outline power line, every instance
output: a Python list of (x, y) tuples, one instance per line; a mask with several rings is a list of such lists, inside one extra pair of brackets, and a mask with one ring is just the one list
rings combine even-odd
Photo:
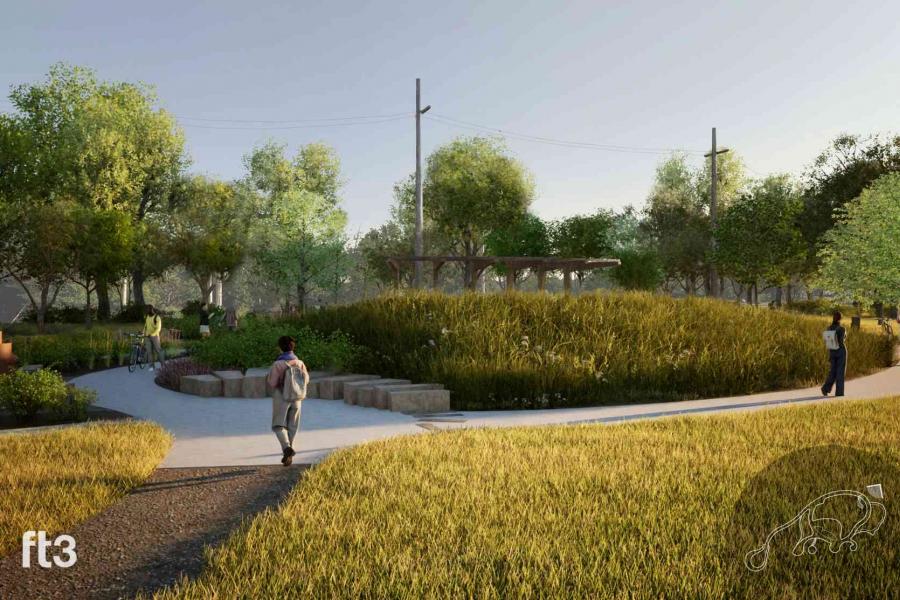
[(174, 114), (175, 118), (203, 122), (220, 123), (251, 124), (261, 123), (266, 124), (276, 124), (289, 125), (307, 123), (354, 121), (363, 121), (387, 119), (411, 116), (408, 112), (376, 115), (366, 115), (339, 117), (313, 118), (303, 119), (277, 120), (253, 119), (227, 119), (196, 117)]
[(495, 133), (507, 138), (512, 139), (565, 147), (576, 148), (594, 149), (606, 151), (645, 154), (669, 154), (675, 152), (680, 152), (693, 155), (703, 154), (703, 151), (696, 151), (679, 148), (662, 148), (629, 146), (576, 141), (558, 139), (521, 133), (483, 125), (435, 114), (426, 118), (448, 125), (471, 130)]
[(352, 126), (377, 124), (401, 120), (405, 120), (410, 115), (404, 114), (401, 116), (396, 116), (382, 119), (348, 122), (326, 123), (315, 123), (300, 125), (276, 125), (242, 126), (210, 125), (193, 123), (181, 123), (181, 126), (201, 129), (222, 130), (236, 130), (255, 131), (278, 130), (286, 130), (316, 128), (348, 127)]

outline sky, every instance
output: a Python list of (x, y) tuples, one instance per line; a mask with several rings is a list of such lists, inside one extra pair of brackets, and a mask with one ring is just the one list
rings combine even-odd
[(301, 145), (318, 140), (334, 146), (342, 160), (344, 209), (348, 211), (351, 235), (388, 219), (393, 185), (415, 169), (415, 77), (422, 78), (423, 102), (432, 106), (422, 125), (424, 155), (457, 136), (487, 133), (459, 122), (531, 136), (593, 145), (587, 148), (507, 136), (507, 149), (531, 170), (537, 186), (533, 211), (545, 219), (645, 203), (656, 166), (671, 149), (687, 149), (696, 165), (710, 146), (710, 128), (717, 127), (718, 143), (740, 154), (753, 177), (782, 171), (799, 175), (838, 133), (897, 132), (900, 104), (900, 3), (865, 1), (650, 2), (482, 0), (396, 2), (233, 1), (71, 2), (4, 0), (0, 28), (0, 110), (11, 109), (4, 92), (15, 84), (40, 81), (57, 60), (93, 68), (101, 79), (145, 82), (154, 85), (162, 107), (175, 114), (185, 131), (193, 171), (230, 180), (243, 176), (242, 156), (269, 139), (286, 144), (292, 153)]

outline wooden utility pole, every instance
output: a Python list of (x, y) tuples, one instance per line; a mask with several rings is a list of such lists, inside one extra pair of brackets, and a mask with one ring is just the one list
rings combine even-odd
[[(424, 252), (423, 223), (423, 202), (421, 160), (421, 116), (423, 112), (421, 109), (420, 78), (416, 78), (416, 112), (415, 116), (416, 138), (416, 176), (415, 191), (416, 199), (414, 256), (418, 257), (422, 256)], [(416, 261), (414, 265), (414, 286), (419, 289), (422, 285), (422, 262)]]
[[(717, 150), (716, 139), (716, 128), (712, 127), (712, 137), (711, 152), (705, 155), (711, 158), (710, 206), (710, 223), (712, 238), (712, 249), (714, 253), (716, 249), (716, 242), (715, 238), (717, 223), (717, 183), (718, 179), (717, 168), (717, 155), (728, 152), (728, 149)], [(716, 266), (714, 260), (711, 260), (709, 270), (709, 295), (712, 297), (719, 297), (720, 293), (719, 286), (719, 278)]]

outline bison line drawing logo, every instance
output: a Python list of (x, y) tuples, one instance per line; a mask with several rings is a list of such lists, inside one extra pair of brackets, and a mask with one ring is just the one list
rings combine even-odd
[[(799, 538), (793, 547), (792, 554), (799, 557), (805, 554), (816, 554), (820, 542), (836, 555), (846, 545), (851, 552), (858, 550), (858, 543), (855, 538), (861, 534), (874, 535), (885, 521), (886, 509), (882, 503), (871, 500), (866, 494), (853, 490), (835, 490), (822, 495), (806, 505), (794, 518), (778, 526), (769, 533), (761, 546), (746, 553), (743, 564), (751, 571), (758, 572), (766, 568), (772, 543), (776, 536), (785, 531), (796, 527), (799, 533)], [(823, 506), (838, 499), (847, 497), (854, 499), (861, 514), (845, 533), (844, 523), (839, 519), (816, 515)], [(883, 499), (883, 492), (880, 484), (866, 486), (867, 493), (874, 498)]]

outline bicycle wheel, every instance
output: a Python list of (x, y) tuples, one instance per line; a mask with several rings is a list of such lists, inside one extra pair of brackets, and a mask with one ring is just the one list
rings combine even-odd
[(129, 372), (133, 373), (134, 372), (139, 360), (139, 348), (133, 345), (131, 350), (128, 367)]
[(139, 351), (138, 367), (143, 370), (148, 361), (148, 353), (144, 344), (141, 344)]

